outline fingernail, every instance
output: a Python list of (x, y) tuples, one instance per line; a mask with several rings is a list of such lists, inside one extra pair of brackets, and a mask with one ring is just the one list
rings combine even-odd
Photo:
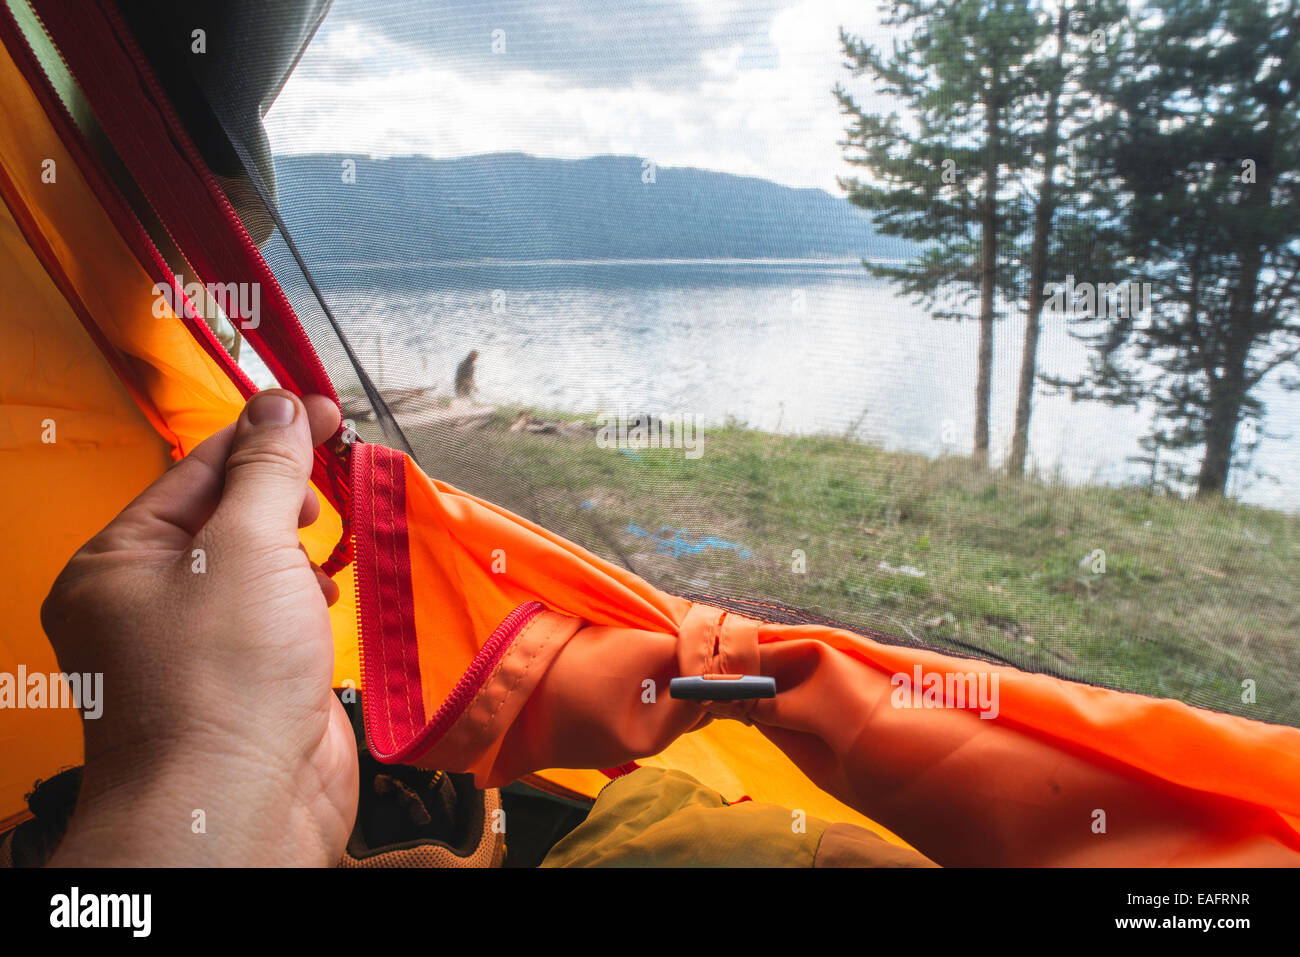
[(249, 423), (255, 426), (284, 426), (290, 424), (294, 419), (296, 411), (295, 405), (290, 399), (275, 393), (261, 393), (251, 399), (245, 412)]

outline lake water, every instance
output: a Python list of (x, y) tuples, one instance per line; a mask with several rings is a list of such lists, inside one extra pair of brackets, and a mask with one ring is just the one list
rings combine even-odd
[[(430, 386), (449, 394), (456, 365), (471, 348), (480, 350), (477, 379), (483, 402), (526, 404), (590, 415), (618, 411), (695, 414), (707, 427), (732, 419), (759, 429), (793, 434), (850, 434), (883, 447), (933, 455), (970, 453), (978, 324), (935, 321), (854, 262), (800, 260), (417, 264), (357, 263), (318, 269), (318, 276), (362, 360), (382, 387)], [(1144, 468), (1129, 461), (1149, 424), (1145, 414), (1043, 394), (1041, 386), (1033, 414), (1030, 453), (1035, 470), (1071, 483), (1120, 483), (1140, 479)], [(1267, 477), (1235, 472), (1232, 491), (1247, 502), (1294, 511), (1300, 489), (1300, 396), (1269, 382), (1260, 394), (1268, 408), (1252, 466)], [(1024, 320), (1010, 317), (996, 327), (992, 427), (994, 464), (1004, 459), (1011, 432)], [(1040, 343), (1039, 370), (1068, 377), (1086, 370), (1087, 349), (1070, 335), (1064, 320), (1046, 318)]]

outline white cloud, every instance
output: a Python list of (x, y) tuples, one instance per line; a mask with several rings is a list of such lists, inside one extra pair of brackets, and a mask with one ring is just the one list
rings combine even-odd
[[(847, 77), (838, 40), (839, 25), (874, 38), (881, 35), (875, 6), (858, 0), (806, 0), (778, 9), (767, 32), (771, 47), (756, 65), (747, 64), (743, 44), (724, 43), (704, 54), (692, 74), (658, 86), (649, 78), (617, 86), (584, 87), (562, 73), (512, 67), (509, 58), (485, 54), (440, 61), (386, 33), (356, 21), (328, 24), (306, 54), (267, 118), (268, 133), (276, 152), (336, 151), (381, 156), (417, 153), (441, 158), (501, 151), (520, 151), (547, 157), (574, 158), (610, 153), (650, 157), (662, 166), (693, 166), (762, 177), (795, 186), (818, 186), (836, 192), (835, 176), (846, 172), (838, 144), (844, 128), (830, 89)], [(699, 0), (694, 7), (703, 20), (723, 24), (734, 12), (727, 5)], [(567, 51), (557, 46), (554, 57), (561, 63)]]

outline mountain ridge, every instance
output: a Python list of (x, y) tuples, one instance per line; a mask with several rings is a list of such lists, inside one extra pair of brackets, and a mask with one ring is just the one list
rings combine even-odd
[[(866, 213), (818, 187), (786, 187), (763, 178), (688, 167), (657, 167), (653, 183), (643, 182), (641, 158), (606, 154), (574, 160), (546, 158), (508, 151), (441, 160), (418, 155), (374, 159), (341, 153), (281, 154), (275, 157), (281, 211), (298, 245), (312, 249), (319, 263), (383, 258), (392, 261), (648, 259), (728, 259), (903, 258), (915, 252), (910, 243), (878, 234)], [(346, 160), (355, 163), (355, 182), (347, 182)]]

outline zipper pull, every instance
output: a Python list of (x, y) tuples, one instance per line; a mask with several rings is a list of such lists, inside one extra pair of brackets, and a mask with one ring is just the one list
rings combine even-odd
[(671, 698), (701, 701), (726, 701), (774, 698), (777, 692), (775, 678), (768, 676), (725, 674), (671, 678), (669, 689)]

